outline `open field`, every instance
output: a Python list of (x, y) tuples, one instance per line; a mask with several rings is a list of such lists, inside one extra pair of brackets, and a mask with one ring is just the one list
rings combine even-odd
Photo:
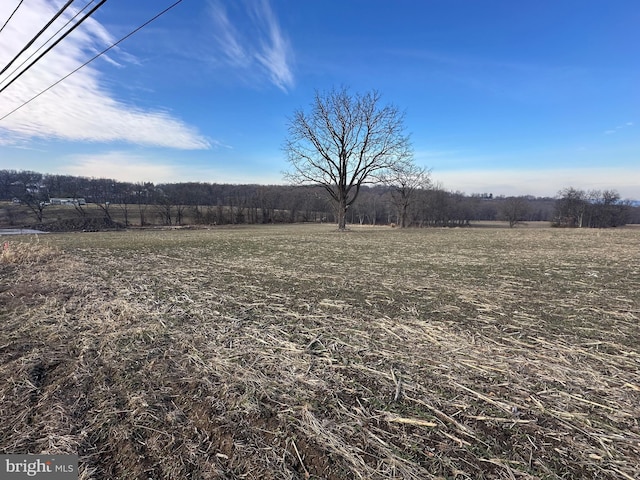
[(0, 453), (79, 453), (81, 479), (284, 479), (399, 478), (504, 479), (561, 478), (640, 479), (640, 233), (639, 229), (577, 230), (541, 228), (416, 229), (358, 228), (341, 235), (331, 226), (280, 226), (48, 235), (38, 238), (8, 238), (0, 257)]

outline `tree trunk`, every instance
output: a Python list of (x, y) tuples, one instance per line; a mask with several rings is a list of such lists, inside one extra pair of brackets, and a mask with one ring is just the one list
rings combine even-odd
[(121, 208), (123, 212), (124, 216), (125, 227), (128, 227), (129, 225), (129, 214), (128, 205), (125, 203), (121, 205)]
[(346, 230), (346, 218), (347, 210), (346, 199), (342, 198), (339, 200), (337, 208), (338, 224), (338, 230), (342, 231)]
[(408, 205), (407, 203), (403, 203), (401, 207), (401, 216), (400, 227), (402, 228), (406, 228), (407, 226), (407, 215)]

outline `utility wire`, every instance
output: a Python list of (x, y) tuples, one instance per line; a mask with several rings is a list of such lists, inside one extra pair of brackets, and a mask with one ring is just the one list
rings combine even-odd
[(14, 10), (6, 21), (0, 29), (0, 33), (2, 32), (13, 16), (19, 8), (23, 2), (23, 0), (20, 0), (20, 1)]
[(104, 4), (108, 0), (101, 0), (98, 4), (87, 13), (58, 39), (51, 45), (32, 62), (24, 69), (17, 75), (8, 82), (4, 87), (0, 88), (0, 94), (5, 90), (26, 72), (45, 55), (50, 51), (79, 26)]
[(67, 9), (74, 0), (68, 0), (67, 2), (42, 29), (38, 32), (22, 50), (0, 71), (0, 75), (4, 73), (15, 61), (23, 53), (28, 49), (47, 28)]
[(0, 122), (5, 119), (37, 98), (51, 89), (75, 73), (107, 52), (157, 19), (182, 2), (184, 0), (179, 0), (174, 3), (153, 17), (149, 20), (126, 35), (116, 42), (100, 52), (80, 66), (45, 89), (0, 118)]
[(3, 84), (14, 74), (26, 63), (39, 52), (54, 38), (63, 30), (70, 24), (85, 10), (92, 4), (93, 4), (95, 0), (91, 0), (80, 10), (59, 29), (52, 35), (36, 50), (24, 60), (21, 64), (17, 66), (14, 70), (7, 74), (7, 76), (4, 80), (0, 80), (0, 86)]

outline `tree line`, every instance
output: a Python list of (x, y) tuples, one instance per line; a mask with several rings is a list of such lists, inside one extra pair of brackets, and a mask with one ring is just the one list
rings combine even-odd
[(553, 222), (555, 226), (572, 227), (580, 227), (602, 228), (622, 226), (629, 222), (638, 223), (638, 207), (628, 200), (623, 200), (616, 190), (595, 190), (587, 191), (571, 187), (569, 187), (559, 192), (556, 204), (556, 215)]
[[(257, 185), (237, 185), (199, 182), (155, 184), (150, 182), (133, 183), (65, 175), (44, 174), (30, 171), (0, 170), (0, 216), (4, 225), (15, 225), (16, 211), (27, 209), (30, 214), (30, 225), (48, 224), (56, 220), (50, 200), (54, 198), (84, 199), (87, 203), (95, 205), (101, 216), (108, 220), (117, 219), (125, 226), (175, 225), (196, 224), (206, 225), (317, 222), (338, 222), (334, 204), (322, 186)], [(362, 187), (357, 200), (346, 209), (345, 221), (351, 224), (425, 227), (429, 226), (448, 227), (469, 225), (473, 221), (506, 221), (515, 226), (518, 222), (547, 221), (563, 226), (592, 227), (621, 225), (628, 222), (640, 223), (640, 208), (622, 201), (609, 190), (599, 197), (571, 188), (564, 190), (558, 198), (520, 197), (495, 197), (488, 193), (467, 195), (460, 192), (450, 192), (433, 185), (413, 189), (410, 193), (382, 184)], [(68, 206), (79, 219), (89, 215), (89, 207), (76, 202)]]

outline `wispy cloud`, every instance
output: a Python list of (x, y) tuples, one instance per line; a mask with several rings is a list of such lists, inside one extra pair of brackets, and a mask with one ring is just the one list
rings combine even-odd
[(628, 128), (633, 126), (635, 122), (627, 122), (623, 124), (616, 126), (615, 129), (609, 129), (604, 131), (605, 136), (606, 135), (610, 135), (615, 133), (619, 131), (620, 130)]
[(234, 68), (238, 68), (244, 73), (252, 71), (257, 73), (258, 77), (267, 77), (269, 81), (285, 92), (292, 88), (294, 84), (294, 77), (291, 68), (292, 51), (288, 39), (281, 29), (278, 21), (268, 1), (264, 0), (246, 3), (243, 7), (236, 4), (229, 4), (232, 8), (227, 11), (227, 4), (217, 0), (213, 0), (210, 4), (211, 17), (213, 24), (213, 35), (220, 53), (224, 58), (225, 63)]
[[(121, 141), (135, 144), (183, 149), (208, 149), (211, 143), (189, 125), (162, 110), (150, 111), (121, 102), (103, 86), (103, 76), (97, 66), (93, 64), (82, 69), (16, 112), (0, 121), (0, 145), (19, 144), (31, 138), (51, 138), (72, 141), (105, 142)], [(0, 95), (0, 117), (3, 117), (69, 73), (115, 40), (103, 26), (93, 19), (89, 19)], [(54, 3), (44, 0), (31, 0), (28, 6), (19, 9), (0, 36), (0, 65), (6, 65), (53, 15), (56, 9)], [(0, 18), (7, 18), (13, 7), (9, 2), (0, 2)], [(131, 56), (122, 55), (119, 60), (109, 59), (109, 63), (131, 62)], [(52, 25), (51, 33), (56, 31), (69, 17), (60, 19)], [(30, 55), (40, 44), (36, 43), (25, 55)], [(6, 79), (10, 69), (1, 79)]]
[(222, 4), (216, 4), (211, 7), (212, 18), (216, 32), (215, 35), (220, 51), (224, 56), (226, 61), (233, 66), (242, 67), (248, 67), (251, 62), (249, 54), (241, 44), (239, 33), (229, 19), (227, 12)]

